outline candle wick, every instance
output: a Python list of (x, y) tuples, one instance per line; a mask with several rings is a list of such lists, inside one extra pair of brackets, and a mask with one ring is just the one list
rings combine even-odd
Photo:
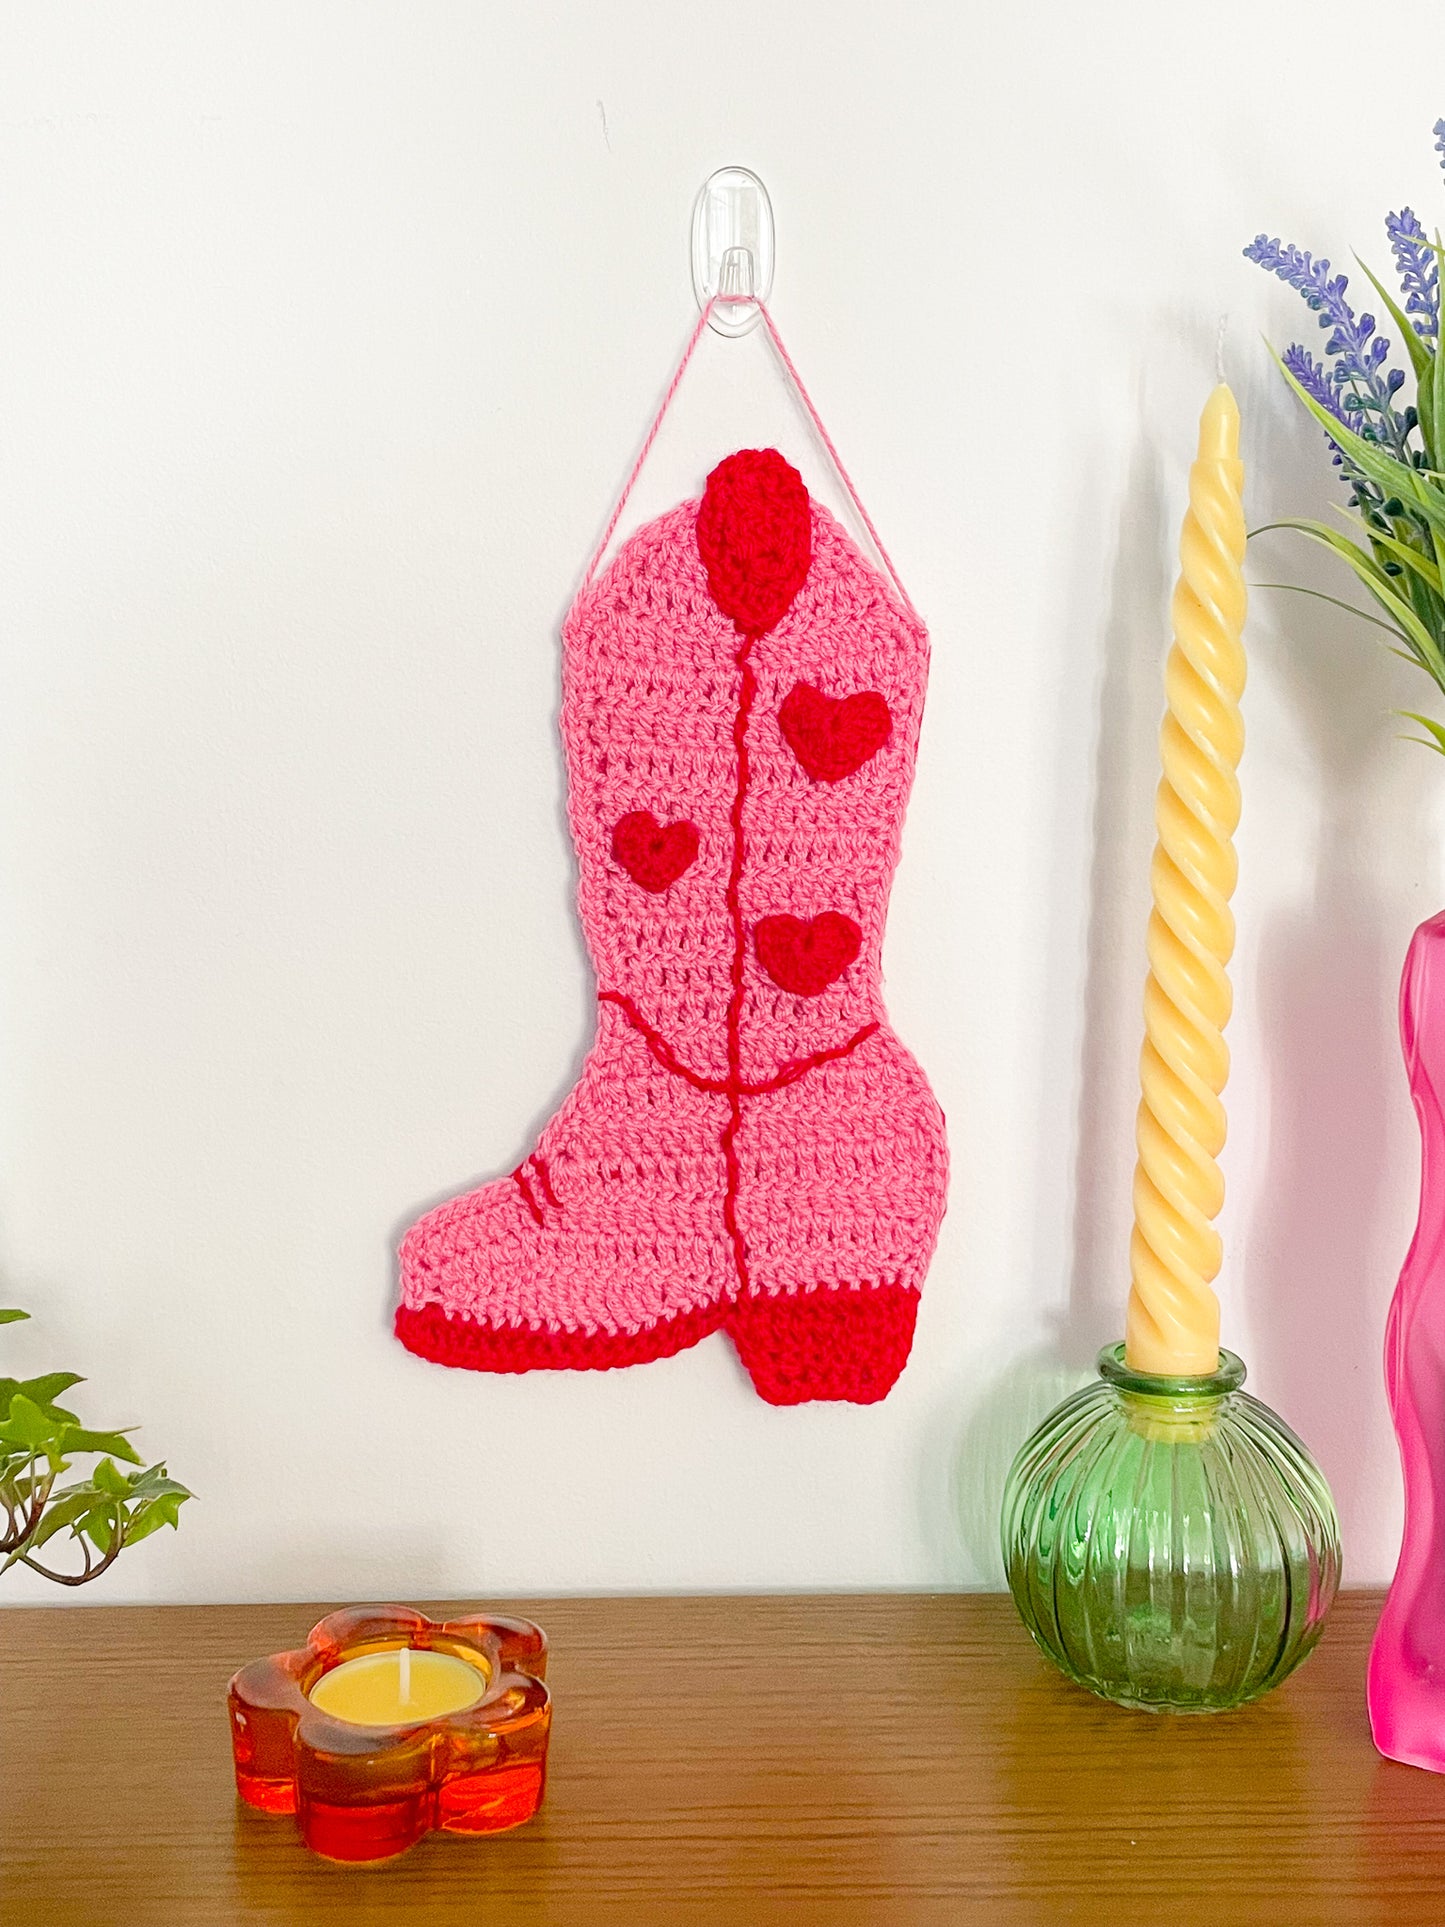
[(1224, 358), (1224, 346), (1229, 316), (1225, 313), (1220, 316), (1216, 340), (1216, 369), (1219, 382), (1223, 384), (1226, 380)]
[(405, 1704), (411, 1700), (410, 1680), (411, 1660), (411, 1650), (409, 1646), (402, 1646), (400, 1657), (400, 1697)]

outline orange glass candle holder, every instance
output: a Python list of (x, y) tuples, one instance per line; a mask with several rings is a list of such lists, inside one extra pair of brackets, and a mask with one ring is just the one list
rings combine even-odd
[[(251, 1662), (231, 1678), (228, 1699), (236, 1783), (242, 1801), (266, 1814), (295, 1814), (305, 1845), (328, 1858), (349, 1862), (377, 1860), (402, 1852), (433, 1828), (460, 1834), (489, 1834), (514, 1827), (532, 1818), (543, 1798), (551, 1708), (545, 1677), (547, 1645), (543, 1630), (526, 1620), (481, 1615), (436, 1622), (406, 1607), (351, 1608), (327, 1616), (313, 1628), (303, 1648)], [(348, 1717), (313, 1703), (312, 1695), (321, 1679), (358, 1659), (397, 1653), (401, 1679), (409, 1679), (412, 1653), (445, 1655), (450, 1665), (418, 1664), (416, 1674), (449, 1675), (460, 1661), (478, 1674), (477, 1697), (454, 1711), (407, 1717), (403, 1696), (394, 1721), (368, 1724), (376, 1709), (374, 1677)], [(324, 1697), (344, 1703), (335, 1680)]]

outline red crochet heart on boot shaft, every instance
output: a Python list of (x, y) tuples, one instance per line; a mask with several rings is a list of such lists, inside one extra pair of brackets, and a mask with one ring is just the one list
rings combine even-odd
[(810, 778), (833, 784), (858, 770), (878, 752), (891, 735), (892, 715), (884, 697), (876, 691), (857, 692), (844, 698), (830, 697), (808, 683), (797, 683), (779, 709), (779, 724), (786, 741)]
[(697, 542), (714, 602), (744, 635), (756, 637), (767, 633), (784, 617), (808, 575), (811, 559), (811, 519), (808, 494), (799, 475), (776, 450), (742, 450), (728, 457), (711, 472), (697, 518)]
[(807, 921), (788, 915), (772, 915), (759, 920), (754, 933), (756, 953), (765, 972), (781, 989), (803, 996), (816, 996), (829, 987), (858, 956), (863, 932), (855, 921), (837, 912), (826, 911)]
[(660, 826), (650, 811), (640, 810), (629, 813), (620, 819), (613, 830), (611, 847), (614, 858), (639, 886), (653, 893), (661, 893), (686, 872), (698, 854), (699, 834), (694, 824), (684, 819)]

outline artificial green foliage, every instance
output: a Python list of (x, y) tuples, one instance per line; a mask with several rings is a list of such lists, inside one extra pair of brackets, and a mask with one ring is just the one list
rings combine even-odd
[[(1397, 638), (1394, 652), (1425, 671), (1445, 692), (1445, 593), (1441, 584), (1445, 563), (1445, 474), (1437, 464), (1445, 442), (1436, 429), (1445, 430), (1445, 356), (1431, 353), (1418, 390), (1418, 462), (1403, 463), (1376, 442), (1357, 435), (1332, 416), (1281, 361), (1283, 376), (1349, 465), (1375, 485), (1380, 497), (1355, 506), (1345, 519), (1364, 540), (1355, 540), (1345, 529), (1307, 518), (1291, 518), (1268, 527), (1294, 529), (1327, 548), (1348, 566), (1382, 612), (1382, 625)], [(1427, 732), (1416, 740), (1445, 754), (1445, 725), (1421, 714), (1405, 712)]]
[[(1398, 301), (1369, 267), (1363, 268), (1404, 348), (1406, 367), (1390, 366), (1391, 342), (1377, 332), (1374, 315), (1356, 312), (1347, 299), (1347, 276), (1332, 274), (1329, 260), (1262, 233), (1244, 250), (1245, 256), (1298, 291), (1327, 337), (1321, 359), (1296, 342), (1277, 360), (1292, 390), (1325, 433), (1350, 498), (1339, 524), (1296, 518), (1268, 526), (1299, 531), (1343, 562), (1372, 599), (1378, 615), (1343, 605), (1390, 633), (1397, 653), (1423, 671), (1445, 691), (1445, 333), (1442, 317), (1441, 237), (1429, 234), (1411, 208), (1403, 207), (1384, 222), (1402, 292)], [(1445, 723), (1411, 711), (1403, 712), (1425, 732), (1415, 740), (1445, 754)], [(1445, 168), (1444, 118), (1436, 124), (1436, 150)]]
[[(87, 1429), (72, 1412), (54, 1401), (83, 1380), (75, 1373), (60, 1371), (25, 1380), (0, 1376), (0, 1574), (19, 1563), (63, 1585), (81, 1585), (99, 1576), (124, 1550), (164, 1525), (177, 1526), (179, 1507), (192, 1495), (158, 1464), (131, 1472), (142, 1463), (124, 1431), (100, 1432)], [(0, 1309), (0, 1325), (27, 1318), (27, 1312)], [(69, 1480), (76, 1459), (95, 1459), (88, 1472)], [(49, 1546), (45, 1559), (35, 1556)]]

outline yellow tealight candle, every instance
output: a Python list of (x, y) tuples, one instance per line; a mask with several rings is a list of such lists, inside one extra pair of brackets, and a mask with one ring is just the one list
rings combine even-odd
[(479, 1668), (452, 1654), (402, 1647), (360, 1655), (323, 1673), (308, 1693), (312, 1704), (324, 1713), (348, 1723), (377, 1726), (398, 1726), (445, 1716), (475, 1703), (487, 1689), (487, 1677)]
[(1222, 1034), (1233, 1002), (1226, 968), (1234, 946), (1234, 923), (1229, 904), (1238, 872), (1232, 838), (1241, 811), (1237, 768), (1244, 741), (1239, 705), (1247, 671), (1241, 639), (1247, 600), (1242, 568), (1245, 548), (1238, 410), (1228, 386), (1219, 385), (1204, 408), (1181, 542), (1182, 571), (1172, 602), (1174, 641), (1166, 665), (1167, 711), (1161, 732), (1162, 776), (1156, 799), (1157, 846), (1154, 853), (1137, 1146), (1126, 1356), (1130, 1368), (1155, 1375), (1213, 1374), (1219, 1365), (1219, 1309), (1212, 1285), (1222, 1262), (1222, 1245), (1213, 1223), (1223, 1201), (1223, 1182), (1216, 1159), (1227, 1134), (1222, 1094), (1230, 1062)]

